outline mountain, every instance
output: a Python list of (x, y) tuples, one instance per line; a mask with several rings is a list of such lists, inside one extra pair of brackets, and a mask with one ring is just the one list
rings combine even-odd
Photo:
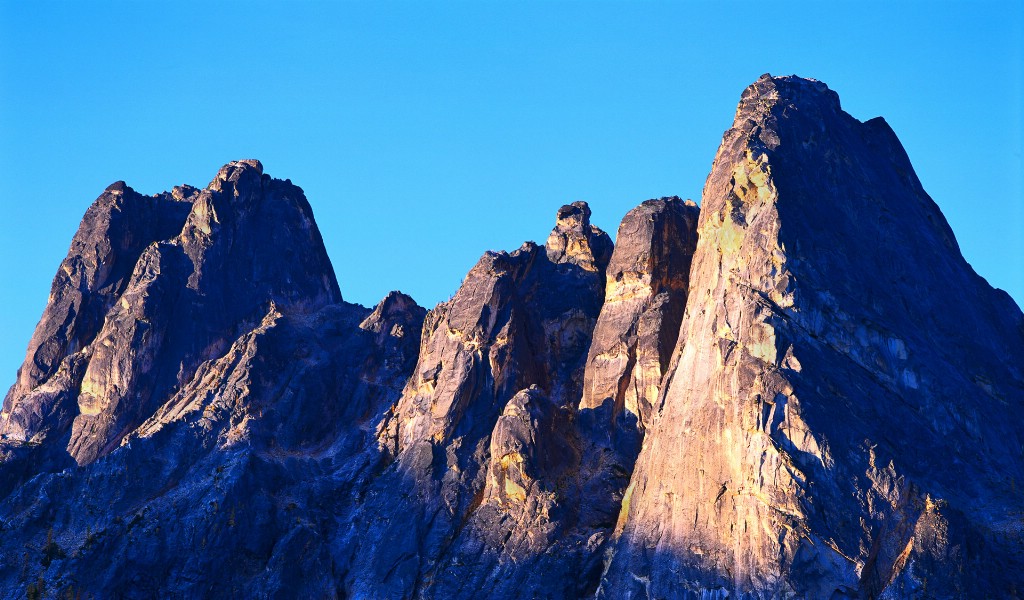
[(45, 310), (0, 415), (0, 590), (3, 597), (626, 598), (883, 598), (1020, 597), (1024, 585), (1024, 365), (1024, 315), (1005, 292), (991, 288), (963, 259), (948, 224), (921, 185), (895, 134), (880, 117), (862, 123), (842, 111), (837, 94), (815, 80), (764, 75), (746, 90), (714, 161), (700, 204), (668, 197), (645, 201), (624, 216), (613, 244), (582, 201), (560, 207), (546, 244), (483, 254), (452, 298), (428, 311), (397, 291), (371, 309), (345, 302), (302, 189), (269, 176), (255, 159), (231, 162), (203, 189), (184, 186), (151, 197), (115, 182), (90, 207), (55, 278)]

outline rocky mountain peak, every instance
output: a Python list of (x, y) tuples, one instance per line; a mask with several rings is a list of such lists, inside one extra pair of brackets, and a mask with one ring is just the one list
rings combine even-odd
[(605, 298), (590, 350), (580, 409), (597, 409), (607, 402), (611, 403), (611, 415), (616, 419), (626, 419), (642, 430), (650, 420), (652, 407), (657, 401), (663, 376), (675, 344), (686, 303), (691, 259), (697, 243), (698, 206), (692, 201), (669, 197), (645, 201), (627, 213), (619, 227), (616, 245), (606, 272)]
[(230, 162), (221, 167), (215, 177), (207, 188), (220, 192), (225, 183), (236, 183), (246, 178), (259, 180), (264, 173), (262, 164), (259, 160), (251, 159), (244, 159)]
[(408, 334), (407, 330), (411, 327), (419, 328), (423, 321), (426, 311), (421, 307), (409, 296), (398, 291), (392, 291), (378, 303), (371, 313), (358, 325), (361, 329), (375, 333), (381, 336), (386, 335), (401, 338)]
[[(1003, 573), (1019, 570), (1021, 535), (1008, 532), (1005, 509), (1021, 510), (999, 479), (1024, 477), (1018, 456), (1024, 430), (1012, 424), (1024, 404), (1024, 379), (1014, 365), (1024, 360), (1020, 310), (983, 282), (960, 256), (944, 218), (922, 188), (897, 138), (880, 119), (863, 123), (841, 110), (838, 97), (819, 81), (765, 75), (743, 93), (732, 129), (726, 132), (705, 186), (685, 314), (661, 393), (630, 482), (629, 507), (603, 587), (605, 597), (706, 595), (752, 597), (911, 597), (938, 589), (949, 596), (1016, 587)], [(1002, 564), (980, 579), (960, 561), (964, 551)], [(977, 392), (979, 372), (985, 382), (1000, 381), (1001, 391)], [(965, 445), (951, 440), (950, 435), (976, 440)], [(977, 442), (985, 452), (963, 451)]]
[[(247, 160), (225, 164), (209, 187), (200, 191), (185, 185), (152, 197), (143, 197), (121, 181), (110, 186), (89, 209), (53, 285), (53, 294), (31, 344), (18, 381), (6, 396), (0, 433), (22, 439), (58, 438), (71, 432), (66, 451), (80, 463), (90, 462), (108, 452), (171, 394), (187, 383), (199, 364), (220, 354), (248, 323), (259, 322), (272, 302), (289, 311), (314, 311), (342, 299), (308, 203), (296, 186), (264, 176), (259, 161)], [(78, 355), (62, 372), (57, 368), (73, 355)]]
[(578, 201), (561, 207), (557, 212), (556, 224), (549, 236), (545, 245), (547, 256), (550, 261), (557, 264), (570, 263), (589, 271), (603, 271), (611, 256), (613, 245), (609, 236), (598, 227), (590, 223), (591, 209), (586, 202)]
[(745, 89), (741, 96), (738, 108), (740, 112), (754, 113), (758, 107), (764, 109), (779, 104), (805, 110), (813, 105), (835, 112), (841, 111), (841, 105), (839, 95), (824, 83), (818, 80), (791, 75), (787, 76), (773, 76), (766, 73)]
[(760, 146), (773, 149), (781, 143), (777, 128), (791, 117), (798, 114), (805, 119), (816, 124), (808, 128), (800, 142), (805, 143), (813, 140), (815, 135), (820, 133), (822, 125), (831, 119), (849, 117), (841, 109), (839, 96), (822, 82), (793, 75), (775, 77), (765, 74), (744, 90), (736, 111), (733, 129), (744, 130), (753, 128), (752, 135), (761, 142), (751, 149), (756, 151)]
[(0, 597), (551, 598), (659, 598), (672, 599), (1019, 597), (1024, 587), (1024, 452), (1024, 315), (1007, 295), (988, 286), (963, 259), (946, 222), (923, 188), (894, 132), (879, 117), (863, 123), (842, 111), (837, 95), (817, 80), (765, 75), (743, 92), (732, 128), (724, 134), (699, 205), (672, 196), (644, 201), (622, 218), (614, 247), (582, 201), (560, 207), (545, 247), (528, 242), (513, 252), (484, 252), (453, 296), (427, 312), (404, 293), (393, 291), (372, 308), (344, 302), (303, 190), (269, 175), (252, 159), (225, 164), (209, 186), (146, 196), (117, 181), (90, 206), (53, 281), (50, 298), (0, 415), (0, 566)]
[(556, 229), (561, 231), (570, 230), (582, 231), (591, 226), (590, 219), (592, 212), (588, 203), (584, 201), (575, 201), (573, 203), (561, 206), (557, 212)]
[(200, 190), (190, 185), (185, 184), (173, 187), (170, 196), (176, 200), (183, 201), (191, 201)]
[(123, 180), (119, 180), (106, 187), (104, 191), (109, 193), (122, 194), (126, 192), (134, 191)]

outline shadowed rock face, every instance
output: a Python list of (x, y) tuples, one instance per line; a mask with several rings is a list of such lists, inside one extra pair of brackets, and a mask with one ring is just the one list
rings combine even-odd
[[(592, 572), (599, 563), (596, 555), (573, 548), (595, 532), (577, 527), (579, 443), (571, 418), (581, 392), (585, 359), (603, 296), (604, 271), (612, 250), (609, 236), (589, 222), (590, 208), (582, 201), (560, 208), (547, 248), (528, 242), (512, 254), (487, 252), (470, 272), (456, 295), (427, 314), (418, 364), (400, 400), (382, 427), (378, 438), (395, 460), (374, 484), (354, 523), (371, 521), (373, 533), (353, 541), (350, 592), (356, 596), (404, 597), (411, 594), (432, 598), (475, 597), (485, 588), (498, 595), (529, 597), (551, 587), (551, 578), (561, 579), (558, 597), (576, 597), (587, 580), (576, 573), (586, 562)], [(389, 490), (413, 489), (415, 502), (396, 502)]]
[[(24, 594), (43, 585), (48, 593), (79, 592), (107, 597), (333, 595), (328, 544), (324, 534), (337, 506), (343, 507), (357, 474), (378, 460), (373, 435), (385, 411), (395, 403), (415, 363), (425, 311), (408, 297), (394, 291), (372, 310), (343, 302), (309, 207), (299, 188), (264, 175), (258, 161), (241, 161), (224, 166), (208, 188), (144, 198), (117, 183), (91, 207), (54, 286), (57, 290), (70, 265), (86, 265), (81, 294), (55, 293), (38, 329), (45, 332), (58, 317), (74, 324), (58, 331), (69, 355), (54, 373), (32, 376), (41, 381), (26, 393), (16, 384), (7, 398), (9, 414), (34, 416), (36, 421), (17, 420), (0, 443), (0, 482), (2, 486), (0, 564), (19, 566), (0, 573), (4, 596)], [(79, 307), (101, 302), (107, 313), (89, 330)], [(29, 350), (30, 359), (46, 344), (38, 333)], [(61, 393), (60, 405), (47, 401)]]
[(249, 160), (227, 164), (204, 191), (185, 187), (147, 199), (121, 183), (113, 184), (90, 208), (55, 279), (51, 299), (29, 348), (28, 358), (5, 401), (0, 430), (10, 438), (28, 440), (48, 431), (61, 436), (72, 421), (67, 451), (78, 463), (89, 463), (112, 449), (172, 393), (187, 383), (201, 362), (220, 355), (246, 326), (261, 319), (271, 301), (288, 310), (310, 311), (342, 299), (303, 191), (293, 185), (263, 175), (261, 163)]
[(880, 118), (861, 123), (842, 111), (836, 94), (816, 80), (764, 76), (747, 89), (707, 179), (702, 207), (672, 197), (646, 201), (624, 216), (614, 248), (583, 201), (560, 207), (546, 245), (484, 254), (453, 297), (428, 312), (396, 291), (372, 309), (344, 302), (302, 190), (265, 174), (257, 160), (231, 162), (202, 190), (185, 186), (149, 198), (115, 183), (86, 212), (0, 417), (0, 596), (415, 598), (781, 598), (1018, 597), (1024, 586), (1024, 495), (1024, 316), (1005, 293), (990, 288), (964, 261), (940, 212), (921, 187), (896, 137)]
[(218, 358), (201, 364), (194, 378), (125, 439), (119, 448), (92, 463), (55, 475), (36, 477), (17, 488), (0, 503), (4, 526), (3, 563), (13, 567), (0, 573), (0, 585), (7, 591), (22, 590), (43, 580), (49, 592), (71, 590), (98, 596), (142, 598), (158, 596), (201, 597), (334, 596), (338, 585), (333, 578), (330, 546), (336, 515), (352, 502), (352, 487), (372, 464), (373, 432), (380, 417), (379, 407), (394, 404), (413, 363), (423, 311), (394, 309), (396, 304), (412, 305), (407, 297), (390, 296), (373, 311), (341, 302), (312, 313), (285, 314), (276, 304)]
[(198, 191), (184, 185), (171, 192), (149, 197), (140, 195), (121, 181), (108, 187), (87, 211), (53, 282), (48, 304), (29, 344), (24, 365), (19, 369), (17, 380), (6, 396), (0, 421), (0, 435), (26, 441), (45, 435), (50, 428), (63, 429), (73, 416), (75, 399), (71, 388), (78, 386), (90, 353), (88, 348), (103, 326), (105, 316), (125, 290), (141, 254), (154, 242), (174, 237), (181, 230)]
[(764, 76), (744, 92), (732, 129), (726, 133), (705, 188), (685, 319), (663, 392), (631, 482), (629, 514), (602, 586), (603, 595), (680, 598), (716, 593), (754, 597), (906, 597), (917, 594), (1014, 596), (1022, 570), (1020, 515), (1024, 502), (1013, 487), (1023, 474), (1024, 346), (1021, 312), (1003, 292), (991, 288), (964, 262), (944, 218), (923, 189), (896, 137), (881, 118), (861, 123), (841, 110), (837, 95), (819, 81)]

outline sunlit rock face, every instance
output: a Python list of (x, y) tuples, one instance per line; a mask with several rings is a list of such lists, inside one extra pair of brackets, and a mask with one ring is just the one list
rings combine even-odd
[(590, 224), (591, 210), (586, 202), (578, 201), (562, 207), (558, 210), (556, 224), (549, 236), (545, 245), (546, 254), (551, 262), (557, 264), (573, 264), (587, 271), (603, 271), (609, 260), (613, 250), (613, 245), (609, 237), (595, 225)]
[(0, 597), (490, 598), (800, 598), (1018, 597), (1024, 588), (1024, 414), (1024, 316), (1005, 293), (990, 288), (964, 261), (940, 212), (923, 190), (897, 138), (880, 118), (862, 123), (842, 111), (836, 94), (812, 79), (764, 76), (747, 89), (706, 182), (701, 206), (672, 197), (645, 201), (623, 217), (614, 247), (583, 201), (558, 208), (546, 245), (483, 254), (451, 299), (426, 312), (407, 295), (393, 291), (371, 309), (344, 301), (302, 189), (269, 176), (254, 159), (226, 164), (208, 186), (143, 197), (120, 182), (107, 189), (88, 211), (54, 280), (51, 296), (0, 415)]
[(676, 342), (685, 307), (689, 281), (690, 262), (697, 242), (697, 222), (699, 211), (695, 203), (674, 198), (644, 201), (625, 216), (618, 230), (617, 243), (607, 271), (605, 299), (589, 352), (581, 409), (596, 409), (610, 399), (616, 418), (634, 420), (638, 429), (643, 429), (650, 419), (652, 405), (656, 402), (661, 382)]
[(581, 520), (603, 529), (619, 524), (620, 506), (655, 403), (678, 335), (686, 301), (691, 260), (697, 241), (697, 223), (699, 211), (695, 203), (672, 197), (646, 201), (626, 214), (618, 230), (617, 241), (606, 275), (605, 301), (596, 325), (586, 364), (583, 392), (578, 409), (577, 425), (582, 442), (579, 480), (586, 502), (581, 509)]
[(900, 598), (921, 595), (1010, 597), (1019, 592), (1024, 544), (1020, 522), (1024, 498), (1014, 487), (1024, 474), (1021, 445), (1024, 440), (1024, 335), (1021, 312), (1004, 292), (990, 288), (965, 262), (940, 211), (923, 190), (898, 140), (881, 117), (861, 123), (841, 110), (838, 96), (820, 81), (764, 76), (744, 91), (732, 129), (726, 132), (705, 187), (685, 317), (669, 372), (630, 485), (628, 513), (600, 591), (602, 597)]

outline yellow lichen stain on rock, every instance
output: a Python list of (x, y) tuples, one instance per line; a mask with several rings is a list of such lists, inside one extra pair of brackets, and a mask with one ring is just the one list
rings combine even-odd
[[(754, 171), (749, 176), (749, 180), (756, 186), (759, 188), (763, 188), (769, 185), (768, 173), (759, 169)], [(756, 169), (761, 165), (754, 165)]]
[(738, 196), (743, 197), (748, 189), (750, 181), (749, 182), (745, 163), (739, 163), (734, 166), (732, 176), (734, 189), (737, 193)]
[(718, 237), (719, 247), (724, 255), (738, 255), (745, 236), (745, 230), (734, 222), (727, 214), (724, 220), (718, 230)]
[(507, 472), (510, 468), (515, 467), (522, 474), (522, 467), (524, 460), (523, 456), (517, 452), (512, 452), (501, 457), (499, 463), (503, 471)]
[(506, 501), (525, 502), (527, 495), (527, 491), (525, 487), (516, 482), (518, 478), (526, 484), (529, 480), (522, 469), (524, 457), (517, 452), (512, 452), (502, 456), (492, 468), (491, 484), (497, 493)]
[(101, 410), (99, 399), (102, 395), (102, 391), (99, 386), (93, 378), (86, 377), (81, 384), (79, 392), (78, 403), (80, 413), (84, 415), (93, 415), (98, 414)]
[(713, 242), (720, 254), (735, 254), (739, 248), (743, 238), (743, 230), (737, 231), (735, 225), (722, 213), (710, 213), (708, 218), (701, 228), (699, 235), (698, 247), (707, 240)]
[(776, 338), (774, 329), (771, 325), (763, 324), (760, 329), (754, 328), (754, 332), (760, 331), (759, 339), (751, 344), (747, 345), (746, 349), (752, 356), (770, 364), (775, 364), (777, 359)]
[(505, 495), (508, 499), (520, 502), (525, 502), (526, 498), (526, 490), (510, 478), (506, 477), (504, 488)]
[(85, 415), (89, 416), (99, 414), (101, 410), (98, 402), (91, 396), (83, 394), (79, 398), (78, 404), (81, 415)]
[[(733, 171), (735, 186), (734, 190), (738, 196), (746, 200), (756, 199), (762, 203), (768, 202), (778, 196), (771, 178), (771, 168), (764, 153), (754, 157), (752, 150), (746, 150), (746, 160), (735, 167)], [(754, 193), (750, 194), (750, 188), (752, 183)]]
[(632, 497), (635, 483), (631, 482), (628, 486), (623, 497), (620, 510), (613, 533), (612, 538), (613, 540), (618, 538), (622, 532), (628, 520)]

